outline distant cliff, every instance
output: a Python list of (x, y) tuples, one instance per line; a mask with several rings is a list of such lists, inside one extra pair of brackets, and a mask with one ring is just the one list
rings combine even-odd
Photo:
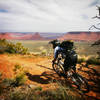
[(100, 32), (69, 32), (64, 35), (58, 38), (60, 40), (68, 40), (81, 41), (95, 41), (100, 39)]
[(25, 33), (23, 33), (19, 32), (21, 33), (17, 32), (19, 33), (10, 32), (6, 32), (4, 33), (0, 33), (0, 39), (16, 40), (49, 40), (56, 39), (63, 40), (67, 40), (82, 41), (95, 41), (100, 39), (100, 32), (75, 32), (61, 33), (63, 34), (59, 33), (40, 33), (42, 32), (38, 33), (40, 32), (28, 33), (29, 32)]
[(32, 34), (18, 33), (0, 33), (0, 39), (11, 39), (15, 40), (13, 39), (18, 40), (44, 40), (46, 38), (44, 38), (38, 33)]

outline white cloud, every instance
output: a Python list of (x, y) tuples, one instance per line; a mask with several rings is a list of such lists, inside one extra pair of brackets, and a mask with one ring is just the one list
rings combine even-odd
[[(33, 31), (44, 32), (58, 32), (75, 31), (87, 31), (89, 27), (92, 23), (91, 17), (95, 16), (97, 12), (96, 9), (95, 5), (92, 4), (96, 4), (95, 3), (95, 0), (57, 0), (0, 0), (0, 9), (3, 9), (7, 11), (8, 12), (0, 12), (0, 31), (27, 31), (31, 32), (29, 31), (35, 32)], [(94, 6), (90, 6), (91, 4)], [(98, 2), (97, 2), (98, 4), (100, 3)]]

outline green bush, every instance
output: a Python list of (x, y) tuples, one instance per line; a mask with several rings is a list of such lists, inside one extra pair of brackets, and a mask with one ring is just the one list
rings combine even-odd
[(18, 75), (16, 75), (15, 80), (15, 85), (18, 86), (25, 84), (26, 80), (27, 80), (25, 75), (26, 74), (22, 73)]
[(15, 79), (14, 77), (15, 83), (14, 81), (15, 86), (19, 86), (25, 84), (25, 83), (27, 79), (25, 73), (25, 71), (24, 71), (22, 66), (18, 64), (16, 64), (13, 70), (15, 73)]
[(2, 73), (0, 71), (0, 95), (3, 91), (2, 80)]
[(5, 87), (10, 87), (14, 85), (15, 81), (15, 79), (11, 78), (5, 78), (5, 80), (4, 78), (2, 82)]
[(18, 64), (17, 63), (14, 67), (13, 71), (16, 72), (18, 70), (22, 69), (22, 67)]
[(4, 52), (15, 54), (13, 53), (23, 54), (27, 54), (28, 52), (28, 48), (23, 47), (21, 43), (17, 43), (15, 44), (11, 42), (8, 42), (8, 41), (4, 39), (0, 39), (0, 53), (6, 53)]
[(47, 99), (42, 99), (42, 98), (36, 91), (32, 89), (27, 89), (26, 91), (26, 87), (24, 90), (20, 89), (15, 89), (12, 91), (11, 92), (10, 94), (9, 92), (9, 98), (6, 99), (8, 100), (45, 100)]
[(26, 74), (21, 73), (23, 74), (16, 75), (16, 77), (12, 78), (5, 78), (2, 82), (2, 84), (6, 87), (17, 87), (21, 85), (24, 85), (27, 79), (25, 75)]
[(25, 72), (22, 67), (23, 66), (21, 66), (18, 64), (16, 64), (14, 69), (13, 70), (15, 75), (14, 78), (7, 78), (3, 79), (3, 84), (7, 87), (11, 87), (9, 86), (16, 87), (17, 87), (21, 85), (25, 84), (25, 83), (27, 79), (25, 73)]
[(32, 89), (33, 88), (30, 88), (26, 85), (23, 86), (19, 88), (20, 87), (15, 87), (17, 88), (13, 87), (9, 90), (11, 91), (6, 91), (7, 93), (6, 92), (6, 97), (5, 97), (6, 99), (4, 100), (81, 100), (85, 99), (80, 96), (78, 98), (77, 94), (76, 96), (72, 94), (76, 92), (74, 91), (72, 91), (69, 87), (65, 86), (60, 83), (56, 83), (59, 85), (57, 87), (51, 90), (45, 90), (43, 91), (41, 87), (37, 87)]
[(85, 58), (79, 58), (78, 61), (79, 64), (83, 63), (81, 62), (86, 62)]
[(44, 98), (44, 100), (82, 100), (82, 98), (73, 96), (67, 93), (67, 91), (62, 91), (59, 89), (55, 90), (43, 91), (41, 94), (42, 98)]
[(87, 61), (87, 64), (91, 64), (100, 65), (100, 59), (99, 59), (92, 57), (93, 58), (89, 58)]
[(28, 88), (27, 89), (25, 88), (24, 90), (20, 88), (17, 88), (10, 92), (10, 95), (8, 100), (82, 100), (82, 98), (80, 97), (74, 96), (67, 92), (69, 91), (65, 90), (67, 89), (63, 87), (64, 88), (58, 87), (57, 89), (49, 90), (42, 91), (40, 90), (37, 91), (36, 89), (32, 89)]
[(2, 73), (0, 71), (0, 82), (2, 79)]
[(9, 100), (25, 100), (26, 98), (26, 96), (24, 95), (27, 95), (22, 92), (23, 91), (13, 91), (15, 92), (11, 92), (9, 98)]
[(37, 91), (42, 91), (42, 87), (38, 87), (33, 90)]
[(83, 100), (82, 97), (78, 97), (72, 94), (76, 92), (74, 91), (70, 88), (71, 87), (66, 86), (66, 83), (62, 84), (62, 83), (57, 81), (56, 80), (57, 86), (53, 86), (55, 87), (55, 89), (43, 91), (40, 93), (40, 95), (43, 99), (44, 100)]

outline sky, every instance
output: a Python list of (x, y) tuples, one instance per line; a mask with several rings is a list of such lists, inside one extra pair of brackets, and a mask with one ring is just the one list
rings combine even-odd
[[(100, 0), (0, 0), (0, 32), (59, 32), (78, 31), (88, 31), (88, 30), (91, 25), (96, 25), (100, 20), (96, 19), (92, 19), (92, 17), (96, 16), (96, 13), (98, 16), (98, 11), (96, 7), (96, 5), (100, 6)], [(97, 30), (93, 29), (91, 30), (95, 31)]]

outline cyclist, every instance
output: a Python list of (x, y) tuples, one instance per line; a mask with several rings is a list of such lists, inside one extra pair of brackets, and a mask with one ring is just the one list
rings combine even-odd
[(74, 71), (76, 71), (77, 55), (76, 53), (73, 49), (74, 44), (73, 41), (69, 40), (65, 41), (64, 40), (61, 44), (58, 40), (54, 40), (50, 42), (53, 46), (54, 52), (54, 58), (52, 62), (55, 63), (55, 62), (57, 58), (59, 53), (63, 53), (65, 56), (64, 63), (63, 67), (64, 67), (65, 72), (67, 72), (71, 65), (72, 66), (73, 66)]

